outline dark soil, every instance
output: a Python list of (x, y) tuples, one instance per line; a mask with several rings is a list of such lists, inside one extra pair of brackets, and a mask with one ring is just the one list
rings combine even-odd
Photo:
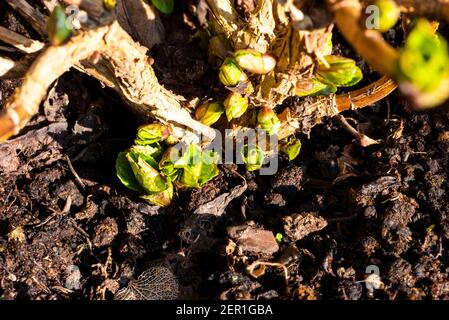
[[(0, 299), (112, 299), (115, 293), (151, 266), (164, 266), (177, 276), (180, 287), (179, 298), (242, 299), (449, 299), (449, 197), (448, 193), (449, 113), (445, 107), (420, 113), (409, 111), (397, 92), (370, 108), (343, 114), (362, 131), (373, 139), (381, 139), (380, 144), (363, 149), (335, 120), (326, 119), (312, 130), (310, 138), (299, 136), (304, 144), (300, 156), (291, 163), (282, 158), (276, 176), (266, 176), (245, 172), (244, 167), (224, 166), (217, 178), (199, 190), (178, 194), (173, 204), (166, 209), (151, 206), (123, 187), (115, 176), (115, 160), (117, 153), (131, 145), (137, 123), (120, 99), (96, 82), (75, 71), (70, 71), (59, 80), (41, 111), (18, 136), (0, 146)], [(191, 40), (198, 10), (185, 7), (163, 20), (167, 31), (167, 42), (151, 51), (158, 77), (165, 86), (186, 97), (213, 95), (216, 71), (212, 70), (197, 40)], [(35, 38), (30, 27), (1, 3), (0, 25)], [(222, 209), (219, 201), (212, 203), (216, 214), (204, 213), (204, 206), (223, 194), (244, 192)], [(0, 104), (4, 103), (19, 82), (0, 80)], [(379, 270), (379, 288), (373, 291), (363, 282), (373, 268)], [(355, 57), (338, 34), (334, 40), (336, 50)], [(278, 263), (249, 271), (247, 267), (257, 260)], [(378, 77), (364, 66), (367, 82)], [(283, 233), (283, 241), (277, 245), (274, 235)], [(288, 269), (288, 279), (284, 279), (282, 265)]]

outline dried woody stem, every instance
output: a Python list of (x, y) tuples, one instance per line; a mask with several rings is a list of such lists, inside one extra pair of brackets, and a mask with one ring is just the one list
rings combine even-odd
[(25, 53), (33, 53), (41, 50), (44, 46), (43, 42), (32, 40), (28, 38), (1, 26), (0, 27), (0, 39), (4, 42), (12, 46)]
[[(191, 129), (196, 133), (202, 134), (205, 139), (211, 141), (215, 135), (214, 130), (193, 119), (188, 111), (181, 106), (181, 99), (160, 85), (146, 55), (147, 49), (135, 42), (121, 27), (116, 21), (109, 25), (82, 32), (71, 39), (64, 45), (47, 48), (36, 60), (30, 68), (22, 84), (7, 103), (0, 118), (0, 140), (4, 140), (19, 131), (33, 115), (37, 113), (40, 103), (47, 93), (48, 87), (58, 78), (71, 67), (75, 67), (95, 77), (117, 91), (131, 107), (134, 112), (145, 118), (154, 118), (164, 123), (172, 124), (174, 130), (173, 134), (187, 143), (197, 141), (197, 138), (193, 132), (187, 132), (184, 127)], [(102, 57), (97, 63), (89, 59), (96, 52)]]
[(24, 17), (37, 32), (42, 36), (46, 36), (46, 29), (47, 17), (32, 7), (27, 1), (23, 0), (5, 0), (11, 7)]

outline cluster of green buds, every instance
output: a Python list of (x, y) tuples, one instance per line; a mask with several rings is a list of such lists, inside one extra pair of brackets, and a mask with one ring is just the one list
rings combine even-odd
[(285, 141), (281, 141), (279, 145), (279, 150), (288, 157), (289, 161), (291, 161), (295, 159), (299, 154), (301, 149), (302, 144), (301, 144), (300, 140), (299, 140), (295, 138), (290, 138), (289, 140)]
[(241, 82), (247, 81), (247, 77), (243, 70), (257, 74), (265, 74), (271, 72), (274, 68), (276, 64), (276, 60), (271, 56), (252, 49), (237, 50), (233, 56), (225, 59), (219, 71), (219, 78), (222, 84), (226, 86), (235, 86)]
[(154, 123), (140, 127), (135, 140), (135, 145), (118, 155), (116, 162), (116, 172), (119, 179), (126, 187), (139, 193), (141, 198), (155, 205), (166, 207), (171, 203), (174, 192), (174, 186), (181, 188), (198, 188), (218, 175), (217, 156), (213, 151), (202, 151), (200, 147), (195, 145), (190, 145), (185, 153), (180, 155), (178, 150), (170, 144), (174, 143), (168, 127), (158, 123)]
[(265, 152), (257, 145), (252, 144), (248, 145), (244, 145), (241, 150), (241, 155), (246, 168), (249, 171), (254, 171), (258, 170), (262, 167), (265, 157)]
[(264, 130), (270, 135), (272, 135), (277, 134), (281, 126), (281, 122), (274, 111), (274, 110), (268, 107), (264, 107), (259, 110), (259, 111), (257, 115), (257, 120), (258, 126)]
[(378, 0), (373, 4), (379, 9), (379, 13), (377, 30), (381, 32), (385, 32), (389, 30), (394, 27), (398, 20), (400, 15), (400, 9), (394, 0)]
[(52, 12), (48, 20), (47, 28), (50, 44), (54, 46), (57, 46), (62, 44), (68, 40), (72, 33), (73, 29), (69, 20), (68, 19), (62, 6), (57, 5)]
[(336, 92), (338, 87), (349, 87), (358, 83), (363, 77), (362, 72), (354, 60), (336, 55), (328, 55), (323, 57), (323, 61), (319, 61), (315, 71), (314, 76), (309, 79), (305, 79), (297, 83), (295, 95), (302, 96), (310, 96), (325, 95)]
[(442, 37), (435, 33), (431, 23), (424, 19), (420, 19), (415, 22), (415, 26), (408, 36), (404, 46), (400, 51), (398, 67), (399, 71), (399, 80), (402, 82), (410, 82), (420, 90), (424, 92), (428, 92), (434, 90), (440, 90), (440, 85), (443, 79), (447, 78), (449, 73), (449, 61), (448, 46), (446, 40)]

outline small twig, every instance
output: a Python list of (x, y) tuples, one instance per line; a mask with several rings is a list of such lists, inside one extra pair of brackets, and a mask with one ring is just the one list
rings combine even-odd
[(367, 147), (375, 144), (379, 144), (381, 142), (377, 140), (375, 140), (361, 133), (350, 125), (343, 115), (337, 114), (334, 118), (338, 120), (341, 124), (345, 130), (346, 130), (357, 139), (358, 143), (363, 147)]
[(34, 40), (28, 38), (10, 30), (1, 26), (0, 27), (0, 39), (4, 42), (18, 49), (23, 52), (28, 53), (33, 53), (39, 51), (44, 47), (44, 43)]
[(86, 187), (82, 180), (79, 176), (74, 168), (70, 159), (69, 156), (66, 155), (66, 160), (68, 164), (69, 168), (71, 172), (82, 188), (83, 189), (87, 188)]
[(43, 37), (45, 37), (47, 33), (46, 27), (47, 23), (47, 17), (31, 6), (27, 1), (23, 0), (5, 0), (11, 7), (24, 17), (27, 22), (29, 22), (32, 27)]

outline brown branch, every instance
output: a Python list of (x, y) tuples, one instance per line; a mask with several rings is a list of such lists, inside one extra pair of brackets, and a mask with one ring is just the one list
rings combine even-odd
[(357, 90), (345, 94), (337, 95), (332, 95), (324, 97), (319, 97), (308, 100), (298, 105), (287, 108), (278, 116), (284, 125), (280, 131), (279, 136), (280, 140), (284, 139), (295, 133), (297, 130), (301, 130), (304, 134), (309, 134), (313, 126), (320, 123), (323, 117), (332, 117), (345, 110), (362, 108), (370, 105), (384, 98), (397, 88), (397, 85), (390, 79), (384, 76), (376, 82)]
[(26, 53), (33, 53), (41, 50), (44, 46), (43, 42), (33, 40), (19, 34), (1, 26), (0, 27), (0, 40)]
[(362, 12), (362, 8), (359, 0), (326, 0), (330, 11), (333, 13), (337, 25), (343, 35), (354, 48), (360, 56), (362, 56), (368, 63), (372, 67), (377, 71), (385, 75), (392, 76), (396, 73), (398, 54), (397, 50), (387, 43), (379, 32), (375, 30), (368, 30), (362, 27), (360, 23)]
[(350, 109), (354, 109), (363, 108), (367, 106), (371, 105), (389, 95), (393, 91), (397, 88), (396, 83), (392, 80), (385, 76), (382, 77), (382, 78), (367, 86), (362, 88), (345, 94), (341, 94), (336, 96), (336, 103), (337, 109), (341, 112)]
[(6, 104), (3, 112), (0, 116), (0, 141), (8, 138), (12, 135), (17, 133), (27, 122), (30, 118), (38, 112), (38, 108), (42, 100), (46, 95), (49, 87), (53, 82), (80, 60), (85, 59), (94, 51), (110, 27), (103, 27), (96, 30), (89, 31), (72, 38), (68, 43), (63, 46), (55, 46), (47, 48), (36, 60), (28, 71), (26, 76), (21, 86), (17, 88), (14, 94)]
[[(160, 85), (146, 55), (147, 49), (134, 42), (130, 36), (121, 28), (117, 21), (110, 25), (81, 33), (62, 46), (49, 47), (34, 62), (21, 85), (5, 106), (5, 111), (0, 116), (0, 140), (6, 139), (20, 130), (33, 115), (37, 113), (40, 103), (45, 96), (50, 85), (54, 81), (73, 66), (94, 76), (117, 91), (134, 112), (144, 119), (151, 117), (163, 122), (172, 124), (175, 130), (174, 134), (185, 141), (190, 143), (196, 141), (197, 137), (191, 132), (184, 130), (183, 126), (203, 135), (207, 140), (212, 140), (215, 135), (214, 130), (193, 119), (188, 111), (181, 106), (180, 99)], [(99, 62), (90, 59), (95, 51), (100, 58)]]
[(5, 0), (12, 8), (25, 18), (26, 21), (29, 22), (32, 27), (43, 37), (45, 37), (47, 33), (46, 27), (47, 23), (47, 17), (31, 6), (27, 1), (23, 0)]

